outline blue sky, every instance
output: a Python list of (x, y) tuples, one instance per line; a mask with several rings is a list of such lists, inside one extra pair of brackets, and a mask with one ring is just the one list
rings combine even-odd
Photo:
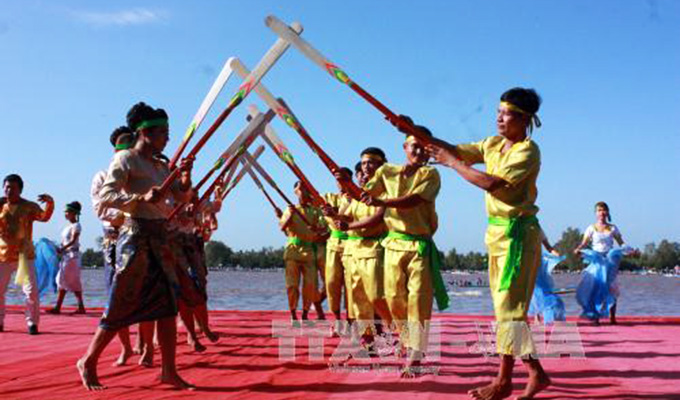
[[(65, 203), (77, 199), (86, 205), (83, 220), (85, 246), (91, 246), (101, 231), (89, 204), (89, 186), (95, 172), (106, 167), (112, 154), (107, 136), (121, 123), (130, 105), (142, 100), (167, 110), (171, 118), (171, 142), (166, 152), (171, 154), (227, 57), (237, 56), (252, 68), (277, 37), (262, 22), (271, 13), (287, 22), (300, 21), (310, 42), (395, 112), (409, 114), (436, 134), (455, 143), (475, 141), (495, 133), (495, 111), (500, 93), (513, 86), (535, 87), (545, 99), (539, 114), (545, 125), (534, 134), (544, 157), (539, 182), (540, 220), (553, 242), (569, 225), (582, 229), (594, 219), (592, 208), (595, 201), (606, 200), (626, 240), (636, 247), (665, 238), (680, 241), (678, 154), (680, 147), (680, 3), (673, 1), (378, 1), (115, 1), (56, 1), (17, 0), (0, 2), (0, 118), (4, 124), (0, 146), (0, 175), (18, 172), (26, 179), (25, 197), (32, 199), (44, 191), (56, 197), (58, 212), (49, 223), (36, 225), (35, 236), (57, 238), (65, 221), (61, 212)], [(403, 162), (402, 137), (367, 103), (319, 69), (296, 50), (291, 48), (263, 80), (274, 95), (284, 97), (310, 133), (341, 164), (352, 166), (365, 146), (381, 146), (393, 162)], [(482, 250), (485, 224), (483, 194), (447, 169), (440, 169), (443, 184), (438, 201), (440, 227), (436, 239), (441, 249)], [(216, 238), (236, 249), (281, 245), (285, 242), (267, 203), (251, 182), (244, 180), (225, 204)], [(298, 163), (322, 192), (335, 189), (328, 171), (290, 128), (276, 120), (274, 127), (293, 152)], [(245, 125), (246, 106), (239, 108), (225, 123), (196, 162), (197, 178)], [(264, 165), (289, 193), (295, 177), (267, 150), (261, 158)], [(232, 78), (203, 126), (205, 130), (238, 87), (238, 79)], [(245, 101), (263, 106), (254, 94)]]

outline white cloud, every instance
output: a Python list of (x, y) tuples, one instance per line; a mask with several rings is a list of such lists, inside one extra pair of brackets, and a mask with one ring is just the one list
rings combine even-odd
[(159, 21), (164, 17), (165, 13), (141, 8), (112, 12), (99, 12), (77, 11), (74, 12), (75, 17), (80, 20), (89, 24), (99, 26), (110, 26), (114, 25), (121, 26), (140, 25), (154, 23)]

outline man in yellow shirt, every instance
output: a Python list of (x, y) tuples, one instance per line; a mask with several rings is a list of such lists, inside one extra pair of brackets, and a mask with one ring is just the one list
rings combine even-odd
[[(347, 309), (350, 302), (349, 300), (351, 285), (351, 281), (345, 279), (351, 277), (350, 272), (343, 261), (343, 256), (347, 238), (347, 233), (336, 229), (331, 229), (330, 234), (326, 246), (325, 275), (326, 290), (329, 306), (335, 317), (334, 333), (338, 334), (341, 329), (341, 306), (343, 298), (343, 288), (345, 288), (345, 304)], [(345, 210), (349, 205), (350, 199), (341, 185), (338, 185), (338, 193), (328, 193), (324, 195), (324, 199), (330, 209), (324, 209), (324, 215), (326, 215), (326, 221), (329, 227), (333, 227), (333, 219), (329, 215), (336, 214)], [(345, 180), (352, 180), (352, 171), (347, 168), (342, 168), (339, 172)], [(349, 310), (347, 310), (347, 317), (350, 318)]]
[[(284, 252), (285, 270), (285, 280), (290, 312), (292, 320), (297, 320), (297, 305), (300, 294), (300, 278), (302, 275), (302, 297), (303, 301), (302, 314), (302, 319), (307, 320), (310, 306), (314, 303), (320, 304), (319, 299), (317, 277), (317, 264), (320, 258), (319, 241), (325, 241), (323, 235), (327, 228), (320, 209), (312, 205), (309, 193), (305, 187), (299, 181), (295, 183), (294, 190), (300, 203), (294, 208), (289, 206), (284, 212), (280, 220), (280, 228), (289, 238)], [(317, 305), (317, 311), (323, 316), (322, 310), (320, 313)]]
[[(388, 233), (382, 244), (385, 250), (384, 272), (385, 276), (385, 296), (392, 317), (401, 336), (401, 341), (408, 351), (404, 372), (406, 376), (415, 373), (426, 351), (429, 322), (432, 314), (433, 294), (437, 297), (438, 308), (443, 309), (448, 306), (448, 298), (439, 269), (439, 254), (432, 238), (439, 225), (434, 203), (440, 188), (440, 177), (435, 168), (426, 165), (428, 159), (423, 142), (410, 135), (403, 145), (407, 160), (406, 165), (383, 164), (364, 187), (366, 194), (361, 198), (366, 205), (385, 208), (384, 220)], [(432, 136), (426, 128), (418, 127), (421, 131)]]
[[(380, 243), (387, 233), (387, 228), (383, 220), (384, 208), (380, 207), (369, 206), (359, 201), (353, 200), (335, 223), (338, 228), (348, 232), (348, 240), (345, 246), (346, 262), (350, 266), (351, 276), (350, 283), (353, 306), (353, 313), (362, 324), (373, 325), (374, 319), (384, 321), (388, 326), (391, 322), (391, 317), (384, 293), (384, 252)], [(380, 148), (370, 147), (361, 152), (361, 160), (359, 164), (361, 173), (361, 184), (365, 184), (386, 161), (384, 152)], [(370, 346), (373, 342), (372, 328), (364, 336), (364, 342)], [(376, 327), (378, 335), (382, 330), (382, 326), (378, 323)], [(359, 329), (360, 333), (366, 332), (364, 329)]]
[(12, 174), (5, 177), (3, 183), (4, 192), (6, 197), (0, 197), (0, 332), (4, 331), (5, 299), (6, 290), (13, 272), (17, 271), (17, 284), (21, 284), (26, 300), (26, 318), (29, 334), (33, 335), (38, 334), (39, 310), (39, 295), (34, 266), (33, 264), (35, 257), (32, 239), (33, 224), (35, 221), (46, 222), (51, 218), (54, 208), (54, 202), (51, 196), (43, 194), (38, 197), (38, 201), (45, 204), (44, 210), (37, 204), (20, 197), (23, 190), (23, 179), (18, 175)]
[[(536, 115), (542, 101), (533, 89), (513, 88), (502, 94), (496, 122), (499, 135), (490, 137), (476, 143), (454, 146), (440, 140), (435, 140), (433, 145), (428, 147), (428, 151), (437, 161), (454, 169), (466, 180), (485, 191), (486, 208), (489, 220), (485, 241), (488, 249), (489, 263), (489, 279), (497, 325), (497, 350), (501, 357), (501, 364), (497, 378), (489, 385), (472, 390), (468, 393), (474, 398), (489, 400), (506, 398), (512, 391), (512, 371), (515, 357), (519, 355), (529, 371), (529, 380), (521, 399), (529, 399), (551, 384), (550, 380), (536, 357), (536, 351), (527, 322), (527, 314), (541, 260), (540, 228), (536, 215), (539, 209), (535, 204), (537, 193), (536, 182), (540, 168), (540, 152), (537, 144), (531, 140), (532, 128), (540, 126), (540, 121)], [(475, 169), (469, 165), (480, 163), (486, 164), (486, 173)]]

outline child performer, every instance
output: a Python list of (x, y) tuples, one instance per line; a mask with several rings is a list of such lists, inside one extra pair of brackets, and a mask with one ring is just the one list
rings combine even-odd
[[(100, 191), (106, 179), (108, 170), (101, 170), (95, 174), (92, 181), (90, 193), (92, 205), (97, 216), (102, 221), (103, 233), (102, 247), (104, 258), (104, 275), (108, 297), (109, 297), (115, 271), (116, 251), (116, 244), (119, 234), (119, 230), (124, 221), (124, 214), (119, 210), (102, 206), (101, 202)], [(110, 137), (110, 141), (115, 153), (125, 150), (129, 150), (134, 144), (135, 138), (133, 130), (126, 126), (120, 126), (114, 130)], [(121, 344), (121, 354), (113, 366), (122, 366), (126, 364), (128, 358), (134, 353), (130, 341), (129, 328), (125, 327), (118, 330), (118, 338)], [(138, 335), (138, 352), (141, 353), (144, 346), (141, 341), (141, 335)]]
[(144, 321), (157, 321), (162, 360), (161, 381), (181, 389), (194, 388), (178, 375), (175, 362), (176, 348), (176, 325), (175, 318), (177, 314), (176, 293), (178, 285), (174, 270), (174, 262), (167, 238), (167, 218), (172, 210), (172, 204), (166, 196), (171, 195), (179, 202), (189, 202), (192, 197), (190, 172), (193, 160), (184, 159), (180, 165), (180, 178), (172, 185), (170, 194), (161, 192), (160, 187), (170, 172), (167, 164), (158, 158), (168, 142), (168, 117), (164, 110), (153, 108), (144, 103), (138, 103), (132, 107), (127, 116), (128, 126), (136, 131), (137, 139), (134, 148), (116, 153), (109, 169), (107, 177), (100, 194), (102, 206), (119, 209), (125, 213), (126, 219), (121, 229), (117, 245), (119, 249), (109, 302), (86, 354), (77, 363), (77, 368), (84, 386), (89, 390), (101, 390), (106, 388), (99, 381), (97, 373), (97, 362), (102, 352), (121, 328)]
[[(440, 176), (436, 169), (426, 165), (428, 157), (423, 143), (409, 135), (403, 145), (407, 160), (406, 165), (383, 164), (363, 188), (367, 191), (362, 199), (368, 206), (385, 207), (384, 220), (389, 232), (382, 242), (384, 252), (385, 295), (391, 315), (401, 336), (402, 345), (406, 346), (408, 352), (402, 375), (409, 377), (419, 372), (419, 366), (426, 351), (429, 322), (431, 318), (434, 294), (440, 309), (448, 308), (448, 298), (439, 269), (440, 257), (432, 238), (438, 227), (438, 219), (434, 203), (440, 188)], [(418, 127), (424, 134), (431, 136), (429, 129)]]
[(34, 335), (38, 334), (38, 327), (40, 310), (39, 306), (39, 289), (37, 285), (34, 264), (35, 255), (32, 240), (33, 225), (34, 221), (47, 222), (51, 218), (54, 208), (54, 201), (51, 196), (44, 194), (38, 195), (38, 201), (45, 204), (44, 210), (37, 204), (21, 197), (24, 185), (22, 178), (14, 173), (4, 177), (3, 186), (5, 197), (0, 197), (0, 332), (4, 331), (5, 301), (5, 295), (12, 273), (17, 270), (15, 282), (22, 287), (26, 300), (26, 320), (29, 334)]
[(62, 232), (62, 242), (61, 247), (57, 250), (61, 257), (57, 278), (58, 296), (56, 306), (47, 312), (54, 314), (59, 314), (67, 291), (74, 292), (78, 302), (78, 308), (74, 314), (85, 314), (85, 309), (82, 296), (81, 271), (81, 256), (79, 246), (79, 240), (82, 228), (79, 222), (79, 217), (81, 213), (82, 207), (79, 202), (75, 201), (66, 205), (65, 218), (69, 222)]
[(319, 248), (318, 243), (326, 229), (321, 210), (311, 204), (311, 199), (308, 191), (301, 182), (297, 181), (294, 186), (294, 190), (299, 202), (295, 207), (312, 226), (307, 226), (291, 206), (286, 209), (280, 219), (280, 228), (289, 238), (284, 252), (285, 270), (285, 280), (291, 317), (292, 321), (297, 321), (297, 305), (300, 294), (300, 280), (302, 276), (302, 320), (307, 320), (310, 306), (314, 303), (318, 304), (317, 273), (317, 263), (319, 259)]
[[(617, 299), (619, 295), (619, 290), (616, 281), (619, 265), (624, 253), (635, 252), (625, 244), (617, 225), (611, 224), (611, 216), (607, 202), (598, 202), (595, 206), (596, 222), (588, 227), (585, 232), (582, 241), (574, 251), (575, 255), (582, 253), (584, 260), (590, 265), (584, 270), (582, 279), (577, 288), (576, 299), (583, 309), (582, 316), (599, 324), (599, 318), (609, 315), (611, 324), (616, 324)], [(623, 249), (614, 249), (615, 240)], [(581, 250), (591, 242), (591, 250)]]
[[(527, 321), (527, 313), (541, 259), (540, 244), (540, 229), (536, 215), (539, 208), (534, 204), (537, 196), (536, 182), (540, 167), (540, 152), (537, 144), (530, 138), (534, 126), (540, 126), (540, 121), (536, 115), (542, 101), (533, 89), (513, 88), (503, 93), (496, 119), (498, 136), (489, 137), (477, 143), (453, 146), (435, 138), (434, 145), (428, 146), (428, 152), (439, 162), (456, 170), (464, 179), (485, 191), (486, 206), (489, 222), (485, 237), (489, 258), (489, 281), (497, 324), (497, 350), (501, 357), (501, 364), (497, 378), (489, 385), (471, 390), (469, 394), (472, 398), (489, 400), (500, 399), (510, 396), (512, 391), (512, 373), (515, 357), (520, 356), (529, 371), (529, 381), (520, 399), (529, 399), (549, 385), (550, 380), (535, 355), (536, 350)], [(486, 172), (473, 169), (470, 164), (486, 164)]]

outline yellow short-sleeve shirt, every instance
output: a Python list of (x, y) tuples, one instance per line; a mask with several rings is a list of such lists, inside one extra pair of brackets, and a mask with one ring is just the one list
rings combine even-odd
[(7, 202), (5, 198), (0, 198), (0, 262), (14, 262), (18, 261), (20, 253), (24, 253), (27, 259), (34, 259), (35, 255), (32, 241), (33, 237), (33, 225), (34, 221), (39, 221), (46, 222), (51, 217), (51, 213), (42, 210), (38, 204), (27, 200), (21, 199), (18, 204), (11, 204)]
[(538, 193), (536, 183), (540, 168), (540, 151), (538, 146), (535, 142), (528, 140), (516, 143), (504, 153), (501, 152), (507, 140), (501, 136), (493, 136), (476, 143), (457, 145), (456, 150), (460, 157), (467, 163), (471, 164), (484, 163), (488, 174), (504, 179), (508, 184), (491, 192), (485, 194), (487, 214), (491, 216), (501, 217), (532, 216), (538, 212), (538, 208), (535, 204)]
[[(316, 239), (316, 235), (304, 221), (295, 213), (292, 217), (289, 223), (285, 229), (285, 234), (289, 237), (296, 237), (305, 242), (312, 242)], [(317, 226), (325, 226), (325, 221), (319, 208), (312, 206), (306, 206), (296, 205), (295, 207), (305, 218), (310, 224)], [(281, 218), (282, 221), (286, 219), (290, 216), (290, 209), (286, 208)]]
[[(304, 221), (295, 213), (286, 227), (284, 231), (287, 237), (295, 237), (305, 242), (313, 242), (317, 239), (316, 235)], [(325, 221), (322, 213), (320, 209), (316, 207), (307, 205), (295, 205), (296, 209), (301, 213), (310, 224), (317, 226), (325, 226)], [(284, 254), (284, 258), (301, 260), (312, 259), (313, 252), (311, 248), (303, 245), (287, 244), (286, 249)], [(282, 215), (281, 220), (286, 220), (290, 215), (291, 211), (287, 208)]]
[[(335, 208), (337, 208), (338, 212), (342, 212), (348, 208), (350, 201), (347, 197), (339, 193), (327, 193), (323, 195), (323, 197), (327, 204)], [(344, 241), (340, 239), (330, 236), (327, 242), (328, 248), (338, 251), (343, 250), (344, 246)], [(329, 217), (325, 217), (325, 221), (327, 225), (330, 229), (335, 230), (334, 220)]]
[[(356, 257), (375, 257), (380, 249), (380, 240), (376, 240), (375, 238), (381, 237), (387, 233), (387, 227), (383, 221), (377, 225), (366, 228), (358, 229), (349, 233), (350, 236), (369, 238), (373, 239), (351, 239), (346, 242), (345, 251)], [(349, 206), (344, 214), (351, 217), (355, 222), (374, 215), (378, 211), (378, 207), (368, 206), (360, 201), (352, 200)]]
[(439, 192), (441, 184), (439, 172), (434, 168), (429, 166), (421, 166), (411, 177), (403, 174), (404, 167), (392, 164), (384, 164), (376, 172), (373, 178), (365, 185), (365, 189), (370, 195), (380, 198), (396, 198), (412, 194), (416, 194), (423, 198), (425, 202), (415, 207), (403, 209), (391, 208), (386, 208), (384, 220), (388, 230), (412, 235), (431, 236), (435, 233), (438, 227), (438, 219), (435, 207), (435, 200)]

